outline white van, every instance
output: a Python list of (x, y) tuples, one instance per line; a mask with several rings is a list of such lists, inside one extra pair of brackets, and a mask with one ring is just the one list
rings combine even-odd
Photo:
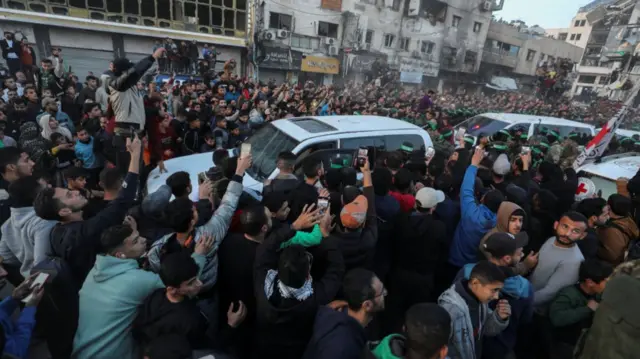
[(578, 176), (589, 178), (595, 185), (596, 190), (602, 190), (602, 198), (607, 199), (612, 194), (617, 193), (616, 179), (621, 178), (625, 178), (630, 179), (634, 177), (640, 168), (640, 153), (624, 153), (603, 157), (597, 162), (591, 163), (583, 166), (578, 169)]
[(595, 135), (595, 127), (591, 125), (559, 118), (532, 115), (503, 113), (485, 113), (468, 119), (455, 126), (455, 132), (460, 128), (465, 128), (468, 135), (473, 136), (476, 141), (479, 134), (483, 134), (489, 136), (503, 129), (508, 129), (519, 128), (530, 137), (540, 132), (542, 128), (552, 129), (558, 133), (561, 138), (567, 137), (572, 132), (576, 132), (580, 134), (585, 133), (592, 136)]
[[(304, 157), (315, 156), (323, 161), (325, 168), (329, 168), (331, 159), (340, 156), (351, 157), (359, 147), (364, 147), (387, 151), (399, 150), (404, 142), (412, 143), (414, 149), (425, 149), (432, 146), (432, 142), (427, 132), (419, 127), (404, 121), (378, 116), (324, 116), (320, 117), (306, 117), (277, 120), (266, 125), (251, 136), (246, 142), (252, 145), (253, 164), (244, 176), (243, 185), (252, 192), (261, 193), (264, 180), (275, 178), (278, 173), (276, 162), (278, 154), (289, 150), (298, 156), (297, 165)], [(212, 153), (201, 153), (169, 160), (164, 162), (168, 173), (160, 174), (157, 168), (151, 172), (147, 181), (147, 192), (152, 193), (164, 184), (170, 174), (180, 171), (189, 172), (193, 188), (191, 195), (193, 200), (197, 200), (197, 174), (207, 170), (213, 166)]]

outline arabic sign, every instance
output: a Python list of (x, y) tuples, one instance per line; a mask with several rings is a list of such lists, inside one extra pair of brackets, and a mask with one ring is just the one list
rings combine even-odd
[(372, 67), (377, 58), (380, 57), (369, 55), (364, 55), (361, 54), (357, 55), (348, 55), (349, 67), (350, 71), (362, 73), (368, 72), (372, 70)]
[(439, 72), (439, 68), (440, 64), (435, 62), (418, 59), (404, 57), (400, 59), (400, 72), (419, 72), (426, 76), (431, 77), (437, 77)]
[(403, 83), (408, 83), (421, 84), (423, 76), (421, 72), (400, 72), (400, 81)]
[(339, 74), (340, 62), (338, 59), (329, 57), (307, 56), (302, 60), (301, 70), (305, 72), (321, 73), (330, 74)]
[(265, 59), (260, 63), (260, 67), (265, 68), (288, 70), (299, 70), (301, 65), (302, 56), (300, 52), (294, 51), (290, 51), (287, 49), (271, 47), (265, 47)]

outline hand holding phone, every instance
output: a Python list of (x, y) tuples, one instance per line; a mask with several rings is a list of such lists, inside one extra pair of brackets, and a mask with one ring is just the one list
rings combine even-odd
[(242, 143), (241, 147), (240, 156), (241, 157), (247, 157), (251, 152), (251, 144), (249, 143)]

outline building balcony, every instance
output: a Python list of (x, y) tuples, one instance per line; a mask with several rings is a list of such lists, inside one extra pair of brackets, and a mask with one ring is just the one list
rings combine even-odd
[(604, 67), (596, 66), (590, 66), (578, 65), (577, 68), (577, 72), (581, 74), (607, 75), (609, 75), (613, 72), (613, 68)]
[(517, 56), (509, 52), (503, 51), (497, 51), (493, 49), (484, 49), (482, 56), (482, 61), (487, 63), (514, 68), (516, 67), (517, 63)]

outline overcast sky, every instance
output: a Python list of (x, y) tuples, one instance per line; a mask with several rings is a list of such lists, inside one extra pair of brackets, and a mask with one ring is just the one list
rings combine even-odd
[(494, 12), (495, 17), (499, 19), (501, 18), (508, 21), (513, 20), (521, 20), (525, 21), (527, 25), (532, 26), (537, 24), (544, 28), (561, 28), (568, 27), (572, 19), (580, 7), (591, 2), (588, 0), (537, 0), (533, 1), (529, 0), (505, 0), (503, 10)]

